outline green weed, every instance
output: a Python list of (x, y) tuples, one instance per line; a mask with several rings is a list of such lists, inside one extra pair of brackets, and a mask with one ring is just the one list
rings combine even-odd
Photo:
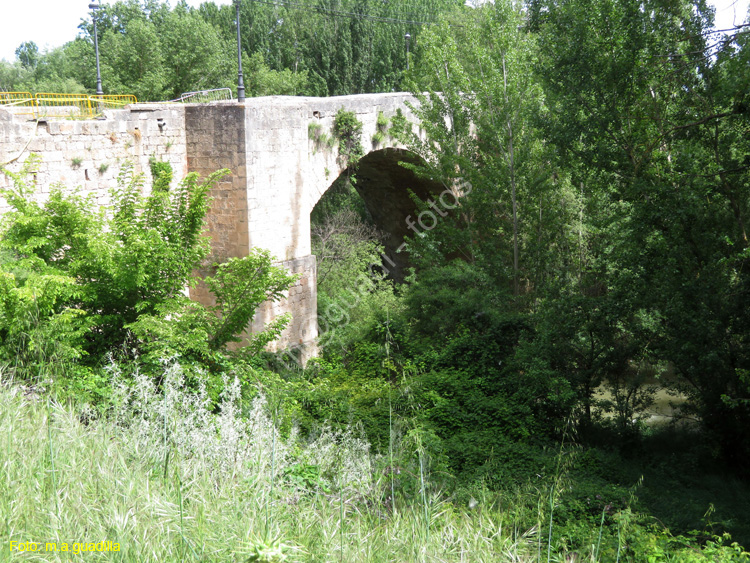
[[(539, 506), (537, 488), (531, 487), (499, 494), (481, 488), (471, 493), (469, 506), (439, 494), (430, 482), (429, 453), (420, 433), (411, 433), (411, 449), (396, 439), (388, 456), (374, 456), (356, 429), (338, 430), (322, 427), (305, 438), (293, 432), (285, 439), (275, 425), (277, 406), (271, 408), (262, 396), (243, 406), (239, 380), (226, 378), (218, 407), (214, 408), (203, 384), (188, 390), (182, 368), (174, 361), (166, 362), (160, 384), (137, 372), (126, 379), (117, 366), (111, 365), (113, 396), (108, 416), (97, 416), (83, 407), (63, 406), (36, 391), (5, 381), (0, 386), (0, 473), (0, 523), (7, 541), (36, 543), (45, 550), (48, 542), (58, 547), (57, 554), (38, 553), (42, 560), (70, 560), (59, 551), (64, 545), (109, 541), (118, 551), (97, 553), (97, 560), (142, 562), (225, 561), (261, 562), (344, 561), (350, 562), (425, 561), (463, 562), (540, 561), (541, 540), (533, 512), (522, 507)], [(566, 537), (572, 528), (555, 531), (549, 561), (615, 561), (619, 550), (621, 561), (667, 562), (712, 560), (746, 562), (749, 556), (726, 536), (710, 537), (702, 546), (693, 538), (673, 537), (628, 509), (585, 529), (591, 541), (572, 545)], [(8, 561), (29, 560), (16, 543), (14, 552), (3, 547)], [(552, 497), (564, 501), (562, 486)], [(400, 468), (397, 474), (387, 471), (396, 465)]]

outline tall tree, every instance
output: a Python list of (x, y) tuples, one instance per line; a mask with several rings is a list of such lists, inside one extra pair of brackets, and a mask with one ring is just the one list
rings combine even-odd
[(32, 68), (36, 67), (40, 54), (37, 45), (32, 41), (30, 42), (24, 42), (16, 49), (15, 54), (19, 62), (26, 68)]
[(650, 358), (670, 361), (689, 391), (703, 424), (713, 432), (725, 458), (738, 462), (750, 453), (747, 367), (747, 242), (745, 232), (748, 192), (745, 97), (740, 78), (733, 76), (746, 54), (742, 42), (725, 41), (715, 60), (708, 43), (711, 13), (704, 2), (604, 0), (569, 0), (545, 3), (535, 23), (541, 28), (542, 64), (540, 69), (550, 109), (547, 131), (572, 175), (601, 206), (593, 218), (599, 239), (593, 241), (601, 290), (619, 309), (609, 322), (627, 325), (629, 335), (639, 338), (637, 349), (649, 352)]
[[(424, 159), (424, 165), (415, 167), (415, 171), (443, 184), (445, 192), (422, 206), (413, 221), (408, 250), (418, 269), (405, 297), (415, 330), (429, 339), (454, 385), (471, 391), (476, 401), (461, 405), (467, 417), (485, 420), (496, 430), (513, 427), (508, 417), (513, 410), (543, 434), (569, 413), (573, 396), (566, 374), (529, 363), (518, 350), (527, 333), (534, 331), (532, 314), (549, 286), (566, 277), (569, 242), (579, 214), (578, 198), (567, 179), (555, 170), (537, 124), (545, 113), (544, 100), (534, 72), (538, 57), (535, 37), (524, 30), (522, 6), (509, 0), (488, 3), (421, 35), (421, 49), (415, 60), (412, 89), (420, 104), (414, 109), (420, 120), (420, 132), (404, 133), (410, 148)], [(443, 400), (453, 401), (455, 388)], [(396, 129), (405, 124), (394, 119)]]
[(542, 92), (533, 75), (537, 57), (534, 37), (523, 30), (521, 6), (510, 2), (498, 2), (468, 12), (460, 27), (447, 25), (423, 33), (421, 51), (415, 66), (413, 91), (421, 103), (416, 110), (426, 134), (425, 142), (412, 136), (412, 146), (429, 164), (424, 172), (443, 182), (453, 197), (461, 198), (460, 211), (438, 214), (447, 215), (414, 241), (414, 253), (420, 254), (420, 243), (439, 244), (441, 257), (446, 260), (459, 256), (486, 270), (498, 288), (505, 287), (520, 302), (539, 284), (550, 256), (542, 257), (549, 248), (549, 238), (561, 228), (556, 222), (574, 210), (575, 204), (564, 209), (566, 193), (562, 184), (556, 181), (536, 125), (537, 118), (544, 110)]

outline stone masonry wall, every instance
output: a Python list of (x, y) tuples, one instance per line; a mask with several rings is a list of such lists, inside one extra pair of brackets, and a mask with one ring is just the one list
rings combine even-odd
[[(248, 134), (244, 107), (237, 105), (198, 105), (187, 107), (185, 113), (188, 172), (198, 172), (202, 178), (225, 167), (231, 171), (212, 191), (213, 202), (208, 217), (207, 234), (211, 239), (212, 252), (201, 275), (211, 274), (211, 264), (222, 262), (232, 257), (243, 257), (251, 251), (249, 224), (250, 212), (272, 204), (274, 200), (260, 201), (252, 199), (250, 185), (262, 171), (257, 166), (249, 171), (246, 163)], [(301, 349), (304, 359), (314, 353), (314, 341), (317, 335), (317, 304), (315, 256), (306, 256), (281, 261), (277, 263), (302, 277), (288, 292), (288, 297), (276, 303), (266, 303), (260, 307), (251, 325), (250, 332), (257, 332), (277, 316), (288, 312), (292, 313), (292, 320), (278, 342), (271, 345), (272, 350), (293, 346)], [(191, 291), (191, 297), (207, 305), (214, 305), (213, 297), (202, 283)], [(279, 233), (286, 227), (276, 222), (276, 228)]]
[[(106, 110), (104, 120), (35, 120), (23, 115), (15, 115), (10, 111), (0, 107), (0, 165), (12, 161), (6, 168), (17, 173), (30, 153), (40, 154), (41, 162), (32, 180), (38, 187), (40, 200), (45, 198), (52, 184), (61, 183), (71, 189), (79, 188), (84, 195), (91, 195), (99, 206), (110, 204), (110, 189), (115, 187), (117, 178), (125, 162), (131, 162), (136, 172), (144, 172), (147, 177), (145, 188), (150, 188), (149, 158), (154, 157), (170, 162), (177, 178), (183, 177), (187, 171), (184, 119), (184, 107), (175, 105), (137, 104), (122, 110)], [(0, 174), (0, 187), (11, 186), (10, 178)], [(0, 200), (0, 213), (7, 209), (5, 202)]]
[(247, 219), (247, 180), (244, 113), (239, 105), (207, 106), (188, 106), (185, 111), (185, 119), (188, 172), (198, 172), (202, 179), (223, 168), (231, 171), (211, 191), (213, 202), (207, 220), (208, 235), (212, 238), (212, 251), (211, 262), (221, 262), (231, 257), (241, 257), (246, 255), (249, 249)]
[(352, 111), (363, 125), (362, 140), (364, 153), (394, 145), (390, 139), (376, 148), (373, 138), (377, 129), (377, 120), (380, 113), (390, 118), (400, 109), (408, 119), (415, 120), (406, 103), (415, 101), (409, 94), (395, 93), (318, 98), (278, 96), (248, 99), (244, 105), (247, 167), (246, 195), (247, 199), (249, 246), (268, 249), (295, 273), (302, 273), (302, 279), (289, 291), (289, 298), (276, 304), (266, 304), (258, 312), (252, 326), (256, 330), (278, 314), (293, 312), (293, 322), (283, 334), (278, 346), (295, 348), (303, 361), (317, 353), (318, 322), (317, 299), (317, 277), (315, 257), (311, 255), (310, 214), (315, 205), (339, 175), (346, 170), (348, 164), (339, 157), (337, 147), (316, 147), (309, 131), (311, 123), (330, 136), (336, 113), (341, 109)]
[(288, 312), (292, 312), (292, 320), (282, 334), (280, 339), (270, 345), (270, 349), (278, 351), (289, 347), (304, 360), (308, 359), (318, 353), (315, 340), (318, 334), (317, 319), (317, 291), (316, 258), (313, 254), (304, 257), (280, 262), (280, 265), (286, 268), (294, 274), (299, 274), (300, 278), (293, 287), (289, 289), (287, 298), (276, 303), (267, 303), (260, 308), (252, 322), (251, 332), (256, 332), (262, 330), (264, 326), (278, 316)]

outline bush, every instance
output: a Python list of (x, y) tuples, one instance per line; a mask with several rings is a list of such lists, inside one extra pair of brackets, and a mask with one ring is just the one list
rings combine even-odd
[(355, 113), (351, 111), (347, 111), (342, 108), (337, 113), (334, 120), (333, 129), (334, 135), (339, 142), (339, 159), (347, 166), (355, 164), (364, 154), (364, 149), (361, 142), (362, 128), (362, 124), (356, 117)]
[[(268, 299), (277, 300), (296, 278), (275, 265), (269, 253), (261, 250), (217, 266), (205, 282), (214, 295), (217, 305), (207, 308), (188, 299), (184, 290), (198, 282), (193, 273), (207, 256), (209, 240), (202, 235), (210, 202), (209, 189), (229, 171), (219, 171), (200, 182), (197, 174), (190, 174), (175, 187), (170, 186), (172, 171), (167, 163), (152, 162), (153, 187), (149, 196), (143, 198), (143, 176), (134, 174), (131, 165), (124, 166), (112, 195), (113, 204), (108, 216), (95, 210), (91, 201), (54, 186), (47, 201), (39, 205), (25, 179), (38, 161), (32, 158), (18, 175), (5, 171), (13, 180), (13, 187), (0, 192), (12, 209), (4, 217), (0, 241), (0, 358), (13, 366), (20, 377), (30, 380), (53, 374), (78, 381), (74, 387), (100, 397), (105, 395), (95, 369), (105, 364), (109, 355), (140, 358), (142, 364), (158, 371), (162, 359), (178, 355), (210, 370), (224, 362), (227, 343), (238, 342), (259, 304)], [(263, 332), (253, 336), (241, 354), (252, 355), (280, 333), (289, 317), (280, 317)]]

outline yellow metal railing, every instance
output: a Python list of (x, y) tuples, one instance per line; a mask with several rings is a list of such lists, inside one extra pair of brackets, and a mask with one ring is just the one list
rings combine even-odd
[(129, 104), (137, 103), (137, 98), (132, 95), (104, 95), (100, 96), (81, 94), (47, 93), (38, 93), (34, 95), (27, 92), (0, 92), (0, 106), (12, 107), (21, 109), (14, 109), (14, 113), (24, 115), (32, 115), (36, 118), (50, 118), (57, 117), (75, 119), (89, 119), (102, 115), (104, 109), (117, 109)]
[(128, 104), (137, 103), (136, 97), (131, 95), (108, 95), (96, 96), (76, 94), (44, 93), (37, 93), (35, 99), (35, 107), (36, 117), (62, 117), (84, 119), (96, 117), (102, 114), (104, 109), (116, 109), (121, 108)]
[(0, 105), (6, 105), (31, 102), (33, 97), (30, 92), (8, 92), (0, 91)]
[(0, 92), (0, 106), (8, 106), (16, 108), (24, 108), (24, 111), (14, 111), (14, 113), (22, 115), (34, 115), (35, 100), (31, 93), (27, 92)]

